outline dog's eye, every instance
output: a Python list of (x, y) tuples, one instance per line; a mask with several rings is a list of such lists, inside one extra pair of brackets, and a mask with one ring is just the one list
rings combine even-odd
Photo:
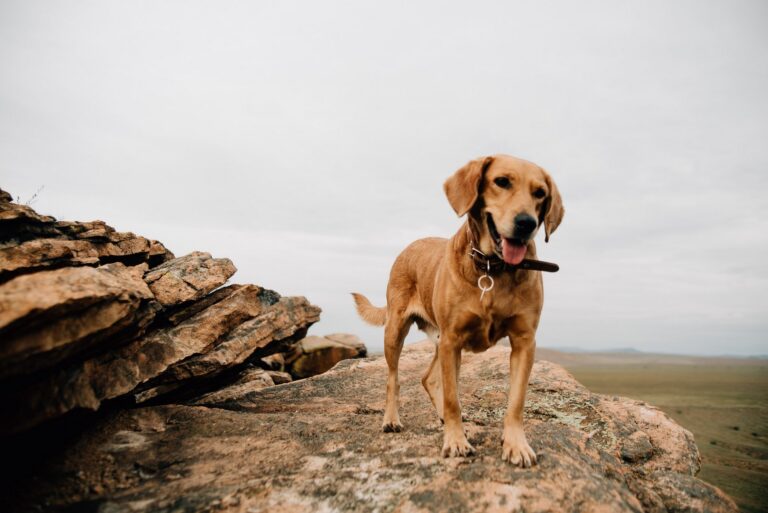
[(494, 183), (498, 186), (504, 189), (507, 189), (511, 187), (511, 183), (509, 179), (505, 177), (498, 177), (494, 179)]
[(540, 188), (538, 189), (536, 189), (533, 193), (534, 197), (541, 199), (545, 197), (546, 195), (546, 193), (544, 189)]

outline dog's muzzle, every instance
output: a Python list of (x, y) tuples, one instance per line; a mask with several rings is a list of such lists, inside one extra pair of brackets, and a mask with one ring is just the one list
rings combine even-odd
[[(518, 265), (525, 257), (527, 249), (527, 243), (531, 235), (536, 228), (537, 224), (536, 220), (525, 214), (516, 215), (513, 237), (502, 237), (497, 230), (495, 223), (491, 214), (487, 212), (486, 217), (489, 232), (494, 242), (494, 252), (509, 265)], [(533, 221), (533, 227), (531, 228), (529, 220), (520, 216), (525, 216), (529, 218)], [(520, 218), (521, 224), (517, 225)], [(522, 232), (526, 232), (524, 236)]]

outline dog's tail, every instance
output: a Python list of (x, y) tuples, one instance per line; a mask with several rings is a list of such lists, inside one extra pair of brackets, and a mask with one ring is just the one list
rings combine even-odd
[(383, 326), (386, 321), (386, 307), (376, 307), (370, 303), (370, 302), (366, 297), (361, 294), (352, 292), (352, 295), (354, 299), (359, 316), (366, 322), (375, 326)]

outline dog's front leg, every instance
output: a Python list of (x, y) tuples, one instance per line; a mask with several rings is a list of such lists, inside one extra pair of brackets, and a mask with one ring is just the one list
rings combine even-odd
[(475, 453), (474, 449), (469, 443), (464, 432), (458, 398), (458, 381), (461, 356), (461, 346), (454, 341), (445, 336), (438, 347), (440, 368), (442, 376), (443, 391), (444, 441), (442, 452), (443, 457), (452, 457), (465, 456)]
[(523, 411), (528, 382), (534, 358), (535, 346), (534, 330), (513, 330), (510, 334), (510, 339), (512, 350), (510, 357), (510, 382), (507, 413), (504, 418), (502, 459), (516, 465), (528, 467), (536, 463), (536, 454), (527, 442), (523, 427)]

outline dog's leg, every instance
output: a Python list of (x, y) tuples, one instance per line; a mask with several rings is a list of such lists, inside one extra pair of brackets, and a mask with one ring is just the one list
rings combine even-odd
[(383, 424), (383, 432), (400, 432), (403, 427), (399, 417), (399, 389), (398, 366), (404, 340), (408, 333), (410, 326), (410, 320), (404, 319), (402, 315), (395, 314), (390, 316), (385, 327), (385, 338), (384, 343), (385, 357), (388, 367), (388, 374), (386, 394), (386, 403)]
[(444, 427), (444, 442), (442, 450), (442, 456), (447, 457), (467, 456), (475, 452), (474, 448), (470, 445), (464, 432), (458, 396), (458, 381), (461, 356), (461, 347), (444, 338), (439, 345), (438, 350), (440, 369), (442, 375)]
[(536, 454), (527, 442), (523, 427), (523, 411), (528, 382), (534, 358), (535, 346), (535, 341), (532, 330), (521, 333), (514, 333), (510, 335), (512, 350), (510, 357), (510, 383), (508, 401), (508, 408), (504, 420), (502, 448), (502, 459), (516, 465), (528, 467), (536, 463)]
[(443, 422), (443, 398), (442, 379), (439, 362), (439, 345), (436, 337), (434, 338), (428, 333), (435, 344), (435, 354), (428, 369), (422, 378), (422, 384), (426, 391), (431, 401), (437, 412), (439, 419)]

